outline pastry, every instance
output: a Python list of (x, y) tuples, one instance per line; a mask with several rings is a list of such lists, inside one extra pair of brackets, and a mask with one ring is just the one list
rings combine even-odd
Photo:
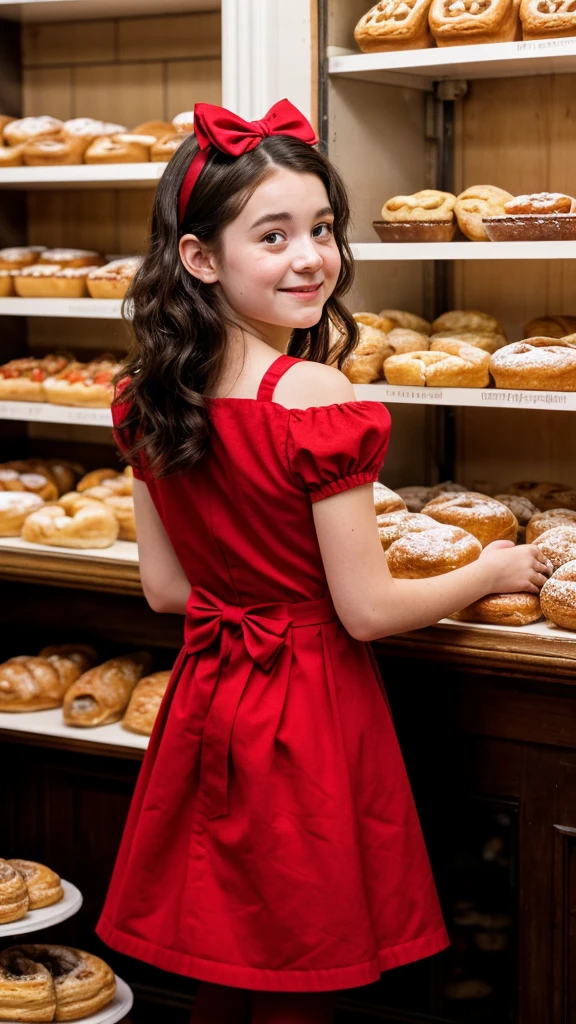
[(373, 490), (374, 504), (376, 515), (397, 511), (405, 511), (406, 507), (404, 502), (398, 494), (378, 481), (373, 484)]
[(561, 483), (523, 481), (510, 485), (507, 489), (510, 493), (528, 497), (537, 507), (541, 511), (557, 509), (569, 509), (576, 510), (576, 491), (568, 485)]
[(29, 492), (5, 491), (0, 493), (0, 537), (16, 537), (20, 535), (24, 522), (30, 514), (43, 508), (45, 502), (38, 495)]
[(37, 262), (44, 248), (45, 247), (13, 247), (0, 249), (0, 269), (15, 270), (32, 265)]
[(356, 384), (369, 383), (381, 378), (383, 362), (387, 356), (391, 355), (392, 351), (387, 341), (387, 335), (383, 332), (359, 322), (359, 340), (355, 348), (346, 359), (341, 369), (351, 382)]
[(78, 165), (83, 163), (83, 157), (86, 146), (81, 138), (61, 132), (60, 134), (44, 137), (38, 137), (30, 140), (24, 147), (22, 157), (24, 165), (31, 166)]
[(56, 265), (47, 265), (39, 263), (21, 271), (15, 272), (14, 285), (16, 293), (22, 297), (78, 298), (87, 297), (87, 276), (92, 267), (60, 267)]
[(151, 734), (164, 695), (171, 675), (170, 671), (162, 671), (143, 678), (137, 684), (133, 691), (126, 711), (121, 723), (122, 727), (130, 731), (145, 735)]
[[(495, 494), (494, 499), (505, 505), (512, 511), (521, 527), (526, 527), (530, 519), (538, 513), (538, 509), (528, 498), (517, 495), (507, 494)], [(528, 543), (532, 542), (526, 538)], [(575, 523), (576, 521), (576, 513), (575, 515)]]
[(431, 335), (447, 331), (460, 331), (475, 332), (506, 335), (497, 319), (486, 313), (474, 310), (450, 310), (434, 320), (431, 326)]
[(516, 541), (518, 529), (518, 521), (509, 508), (491, 497), (475, 492), (469, 492), (462, 494), (445, 494), (434, 498), (423, 508), (422, 513), (446, 525), (456, 526), (466, 530), (478, 539), (483, 547), (496, 540), (505, 540)]
[(105, 480), (117, 478), (121, 475), (118, 471), (110, 468), (104, 468), (91, 471), (81, 478), (77, 485), (77, 491), (82, 492), (99, 485)]
[(186, 111), (178, 113), (171, 121), (172, 128), (177, 132), (186, 135), (192, 133), (194, 129), (194, 116), (193, 111)]
[(390, 332), (395, 326), (393, 320), (380, 314), (376, 314), (368, 312), (353, 313), (354, 320), (359, 324), (374, 328), (384, 333)]
[(506, 344), (506, 339), (502, 334), (491, 332), (447, 330), (438, 332), (431, 336), (430, 342), (449, 340), (457, 340), (466, 344), (471, 345), (491, 354)]
[(378, 315), (392, 321), (394, 327), (404, 328), (424, 335), (429, 336), (431, 326), (429, 322), (421, 317), (409, 312), (391, 309), (382, 309)]
[(120, 133), (113, 135), (100, 137), (90, 144), (84, 155), (84, 161), (88, 164), (119, 163), (145, 162), (150, 161), (150, 151), (156, 140), (155, 135), (137, 135), (129, 133)]
[(576, 317), (569, 315), (560, 315), (556, 314), (534, 319), (527, 324), (524, 328), (524, 338), (527, 339), (533, 337), (564, 338), (568, 335), (576, 332)]
[(389, 569), (393, 577), (415, 579), (432, 577), (446, 573), (475, 561), (481, 553), (482, 549), (480, 542), (472, 535), (457, 527), (441, 525), (438, 529), (409, 533), (392, 543), (386, 554)]
[(520, 38), (519, 0), (432, 0), (429, 16), (430, 28), (438, 47), (503, 42), (510, 42)]
[(10, 123), (17, 119), (10, 115), (0, 114), (0, 146), (2, 143), (4, 128)]
[(93, 665), (96, 659), (96, 652), (86, 645), (63, 645), (43, 649), (37, 657), (23, 655), (12, 658), (0, 665), (0, 710), (4, 712), (24, 712), (44, 710), (61, 706), (66, 691), (79, 677)]
[(51, 375), (59, 373), (70, 363), (70, 356), (57, 354), (46, 356), (40, 359), (33, 357), (29, 357), (13, 360), (0, 367), (0, 400), (28, 401), (37, 402), (45, 401), (44, 381)]
[(64, 893), (59, 875), (41, 863), (19, 859), (11, 859), (7, 862), (15, 869), (22, 878), (27, 886), (29, 898), (29, 910), (35, 910), (58, 903), (64, 897)]
[(0, 1016), (1, 1020), (39, 1022), (76, 1020), (95, 1014), (112, 1001), (116, 992), (116, 981), (112, 969), (100, 958), (80, 950), (64, 946), (45, 944), (33, 944), (9, 947), (0, 954)]
[(429, 349), (430, 340), (428, 336), (410, 329), (404, 328), (395, 328), (386, 335), (388, 345), (392, 351), (392, 354), (399, 355), (415, 351), (425, 351)]
[(489, 384), (489, 355), (480, 349), (451, 339), (433, 343), (430, 351), (411, 352), (386, 359), (384, 365), (384, 375), (389, 384), (396, 385), (447, 387), (464, 387), (483, 388)]
[(41, 473), (21, 473), (13, 469), (0, 467), (0, 491), (23, 491), (32, 493), (37, 495), (45, 501), (55, 501), (58, 497), (58, 489), (54, 480)]
[(23, 166), (23, 155), (25, 147), (25, 143), (12, 146), (4, 146), (0, 144), (0, 168), (15, 167)]
[[(130, 134), (137, 135), (144, 135), (153, 136), (157, 140), (175, 132), (174, 126), (169, 122), (162, 120), (149, 120), (138, 125), (131, 129)], [(119, 129), (120, 132), (126, 132), (126, 129)]]
[(514, 197), (508, 192), (493, 185), (476, 185), (467, 189), (457, 197), (454, 211), (460, 229), (466, 237), (474, 241), (489, 241), (488, 236), (482, 222), (483, 217), (504, 215), (504, 204)]
[(403, 510), (390, 512), (377, 516), (377, 525), (380, 542), (384, 551), (388, 550), (392, 543), (408, 533), (416, 532), (420, 533), (431, 528), (439, 528), (439, 524), (434, 522), (430, 517)]
[(449, 221), (453, 220), (456, 198), (453, 194), (432, 189), (425, 189), (412, 195), (391, 197), (384, 205), (381, 212), (382, 218), (385, 222)]
[(419, 513), (431, 498), (430, 487), (416, 485), (398, 488), (396, 493), (404, 500), (407, 510), (413, 513)]
[(54, 404), (86, 407), (91, 408), (106, 408), (110, 406), (114, 395), (114, 378), (122, 366), (111, 358), (102, 357), (89, 363), (73, 363), (57, 375), (47, 378), (44, 384), (45, 400)]
[[(120, 494), (115, 492), (121, 487), (116, 488), (112, 485), (121, 484), (123, 490), (125, 485), (133, 483), (120, 477), (115, 480), (109, 480), (97, 487), (90, 488), (83, 492), (83, 496), (104, 502), (114, 513), (118, 521), (119, 531), (118, 540), (135, 542), (137, 540), (133, 497), (129, 494)], [(75, 492), (71, 494), (63, 496), (63, 500), (70, 499), (73, 505), (76, 500), (74, 496)]]
[(14, 295), (13, 278), (13, 271), (4, 269), (0, 269), (0, 299)]
[[(526, 543), (533, 543), (540, 535), (557, 526), (572, 526), (576, 528), (576, 511), (565, 508), (556, 508), (545, 511), (538, 511), (537, 509), (529, 521), (526, 528)], [(519, 498), (516, 500), (527, 500)]]
[(181, 133), (172, 132), (158, 139), (152, 146), (150, 152), (150, 160), (153, 162), (168, 162), (182, 143), (186, 136)]
[(468, 492), (468, 488), (463, 485), (451, 480), (445, 480), (435, 485), (430, 488), (430, 500), (440, 495), (453, 494), (462, 494)]
[[(119, 531), (118, 522), (115, 513), (101, 502), (79, 496), (73, 508), (64, 508), (62, 504), (50, 505), (31, 513), (24, 522), (22, 529), (22, 538), (33, 543), (77, 549), (108, 548), (117, 540)], [(67, 495), (59, 499), (63, 502)]]
[(542, 533), (533, 542), (552, 563), (555, 569), (576, 558), (576, 525), (567, 524), (555, 526)]
[(30, 140), (45, 136), (57, 135), (63, 130), (63, 121), (50, 116), (45, 115), (36, 117), (28, 117), (12, 121), (4, 127), (3, 135), (6, 143), (10, 146), (28, 143)]
[(151, 656), (145, 652), (138, 652), (110, 660), (90, 670), (80, 677), (68, 691), (65, 697), (63, 710), (64, 722), (68, 725), (80, 727), (90, 727), (113, 723), (121, 718), (127, 706), (134, 687), (141, 677), (149, 673), (151, 668)]
[[(31, 458), (26, 460), (14, 460), (0, 465), (0, 470), (13, 470), (20, 476), (31, 475), (38, 475), (43, 476), (45, 480), (56, 487), (57, 492), (56, 497), (72, 489), (84, 468), (76, 464), (57, 459), (45, 460)], [(32, 490), (37, 493), (37, 488), (30, 486), (31, 480), (26, 480), (22, 488), (13, 488), (17, 489)], [(47, 497), (41, 492), (42, 497), (46, 500), (55, 500), (51, 497)], [(13, 489), (8, 486), (3, 489)]]
[(121, 125), (102, 121), (88, 117), (80, 117), (67, 120), (64, 123), (64, 130), (66, 134), (82, 141), (83, 147), (83, 152), (97, 138), (104, 135), (114, 134), (127, 131), (126, 127)]
[(522, 626), (538, 621), (542, 616), (539, 595), (531, 593), (492, 594), (484, 597), (458, 612), (448, 616), (458, 621), (514, 626)]
[(572, 560), (560, 566), (545, 583), (540, 594), (542, 611), (546, 618), (555, 624), (567, 629), (576, 629), (576, 561)]
[(430, 46), (432, 42), (428, 22), (428, 13), (431, 0), (381, 0), (360, 19), (354, 31), (354, 37), (360, 49), (364, 52), (380, 52), (389, 50), (412, 49), (421, 49)]
[(542, 192), (513, 197), (505, 203), (504, 211), (505, 215), (531, 215), (540, 216), (554, 214), (567, 214), (573, 212), (576, 205), (576, 201), (573, 197), (559, 193)]
[(88, 291), (91, 297), (98, 299), (120, 299), (124, 298), (133, 277), (142, 264), (142, 257), (136, 256), (123, 259), (115, 260), (101, 267), (90, 269), (86, 281)]
[[(29, 896), (26, 884), (22, 877), (8, 861), (0, 859), (0, 925), (19, 920), (25, 916), (29, 908)], [(2, 989), (2, 979), (0, 973), (0, 993)], [(0, 1009), (2, 1006), (2, 1000), (0, 994)]]
[(527, 390), (576, 391), (576, 344), (569, 343), (562, 339), (552, 339), (539, 337), (507, 345), (493, 354), (490, 361), (490, 371), (498, 388)]
[(38, 263), (54, 265), (63, 268), (71, 267), (86, 268), (92, 269), (105, 263), (104, 257), (96, 251), (70, 248), (54, 248), (52, 249), (46, 249), (40, 253)]
[(522, 39), (535, 39), (571, 37), (576, 35), (576, 15), (572, 4), (566, 0), (521, 0), (520, 9), (520, 15), (522, 26)]

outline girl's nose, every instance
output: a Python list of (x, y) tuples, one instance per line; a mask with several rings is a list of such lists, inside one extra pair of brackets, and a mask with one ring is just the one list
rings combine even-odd
[(298, 243), (295, 247), (292, 265), (296, 272), (312, 271), (316, 271), (322, 267), (323, 263), (323, 259), (312, 239), (305, 239)]

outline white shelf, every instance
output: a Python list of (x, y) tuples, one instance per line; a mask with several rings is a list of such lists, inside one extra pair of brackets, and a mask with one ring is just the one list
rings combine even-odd
[(463, 407), (524, 408), (565, 411), (576, 411), (576, 392), (506, 390), (493, 388), (480, 389), (468, 388), (447, 388), (400, 386), (395, 386), (380, 381), (372, 384), (354, 385), (357, 399), (379, 401), (387, 404), (391, 403)]
[(352, 53), (329, 55), (328, 66), (329, 74), (367, 81), (403, 85), (424, 89), (430, 88), (432, 82), (447, 79), (465, 79), (517, 77), (531, 75), (572, 73), (576, 72), (576, 37), (566, 38), (409, 50), (370, 54)]
[[(28, 22), (43, 21), (79, 20), (142, 15), (157, 15), (159, 11), (157, 0), (20, 0), (19, 4), (10, 0), (0, 0), (0, 17)], [(187, 13), (193, 11), (201, 11), (220, 10), (221, 0), (164, 0), (161, 13)]]
[(91, 728), (82, 728), (65, 725), (61, 707), (50, 710), (14, 713), (0, 712), (0, 730), (53, 737), (79, 740), (89, 743), (96, 743), (120, 747), (145, 750), (148, 745), (148, 737), (131, 732), (122, 728), (120, 722)]
[[(68, 166), (64, 165), (40, 167), (0, 168), (0, 188), (34, 190), (44, 189), (129, 188), (147, 188), (154, 187), (168, 165), (164, 162), (144, 162), (129, 164), (74, 165)], [(64, 0), (71, 5), (75, 0)]]
[(576, 241), (549, 242), (466, 242), (410, 243), (357, 242), (352, 244), (352, 251), (356, 261), (457, 260), (531, 260), (576, 259)]
[(112, 425), (112, 418), (110, 409), (92, 409), (88, 408), (56, 405), (49, 403), (42, 403), (15, 401), (0, 401), (0, 420), (70, 424), (89, 426), (98, 426), (110, 429)]
[(19, 316), (64, 317), (99, 319), (121, 319), (121, 300), (84, 298), (76, 299), (42, 298), (29, 298), (9, 297), (0, 299), (0, 315)]
[(76, 562), (84, 560), (88, 564), (93, 560), (139, 565), (138, 546), (136, 542), (117, 541), (108, 548), (98, 548), (80, 549), (32, 543), (24, 540), (19, 537), (0, 537), (0, 550), (24, 553), (41, 553), (47, 555), (67, 556)]
[[(542, 637), (549, 639), (558, 639), (570, 641), (576, 644), (576, 631), (568, 630), (557, 626), (543, 619), (538, 622), (523, 626), (511, 626), (457, 621), (447, 618), (439, 621), (438, 626), (444, 628), (456, 630), (464, 628), (492, 632), (502, 632), (511, 634)], [(576, 657), (576, 647), (573, 653)]]
[(4, 924), (0, 924), (0, 940), (5, 937), (39, 931), (62, 922), (75, 915), (82, 906), (83, 898), (81, 893), (74, 885), (62, 879), (61, 884), (64, 891), (64, 896), (58, 903), (39, 909), (30, 911), (21, 919)]

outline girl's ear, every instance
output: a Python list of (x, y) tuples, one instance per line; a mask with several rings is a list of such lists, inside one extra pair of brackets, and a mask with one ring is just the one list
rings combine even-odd
[(186, 234), (180, 239), (179, 248), (180, 257), (186, 269), (195, 277), (204, 283), (209, 284), (216, 283), (219, 279), (214, 255), (194, 234)]

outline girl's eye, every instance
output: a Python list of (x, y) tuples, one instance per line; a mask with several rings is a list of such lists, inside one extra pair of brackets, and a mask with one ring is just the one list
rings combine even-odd
[(321, 238), (328, 237), (333, 234), (333, 224), (326, 222), (316, 226), (312, 231), (313, 237), (317, 238)]
[(275, 232), (271, 232), (264, 237), (263, 241), (270, 244), (276, 244), (284, 238), (281, 233), (277, 231), (273, 231)]

